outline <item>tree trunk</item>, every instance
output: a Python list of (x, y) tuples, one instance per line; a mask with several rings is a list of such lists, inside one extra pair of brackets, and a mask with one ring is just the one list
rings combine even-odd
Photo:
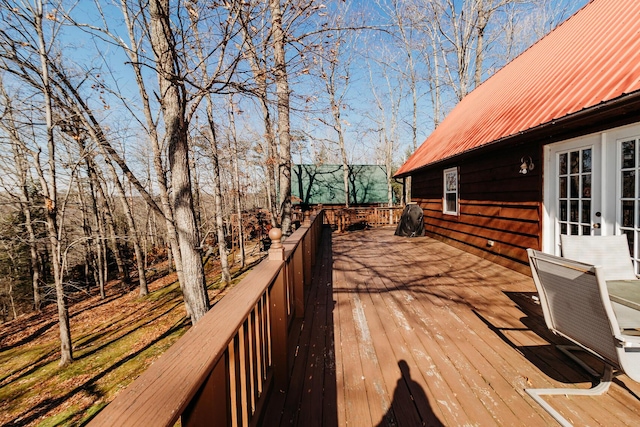
[(39, 259), (37, 248), (36, 236), (31, 215), (32, 202), (27, 183), (28, 171), (28, 165), (24, 151), (23, 143), (20, 140), (14, 125), (12, 111), (10, 100), (2, 90), (6, 101), (5, 108), (5, 113), (10, 121), (9, 129), (3, 125), (3, 129), (7, 132), (12, 143), (14, 158), (18, 174), (20, 187), (20, 191), (19, 195), (22, 212), (25, 218), (25, 226), (27, 233), (29, 245), (32, 286), (34, 307), (36, 311), (40, 311), (42, 303), (42, 298), (39, 287), (41, 272), (41, 265)]
[[(137, 227), (134, 220), (130, 205), (127, 201), (125, 191), (123, 186), (119, 179), (115, 168), (110, 160), (106, 160), (106, 164), (117, 193), (120, 200), (122, 209), (129, 229), (129, 234), (134, 248), (134, 252), (136, 259), (136, 264), (139, 276), (138, 280), (139, 284), (139, 295), (144, 296), (148, 294), (148, 289), (143, 262), (143, 256), (139, 241), (139, 236), (137, 231)], [(127, 277), (129, 277), (127, 270)]]
[(228, 251), (226, 245), (222, 204), (222, 196), (220, 174), (219, 159), (215, 126), (213, 119), (213, 107), (210, 95), (207, 95), (207, 115), (210, 137), (210, 143), (212, 154), (212, 161), (213, 173), (215, 221), (215, 227), (218, 245), (221, 267), (221, 280), (227, 287), (230, 283), (231, 279), (228, 261)]
[(256, 87), (254, 92), (258, 98), (260, 103), (265, 131), (264, 135), (265, 139), (266, 157), (265, 161), (266, 169), (266, 183), (267, 209), (270, 213), (270, 217), (272, 227), (277, 227), (277, 219), (279, 210), (276, 206), (277, 193), (276, 189), (278, 185), (276, 178), (277, 149), (270, 109), (267, 91), (268, 87), (267, 80), (267, 73), (266, 66), (261, 68), (260, 64), (265, 62), (259, 60), (255, 45), (250, 34), (248, 21), (250, 13), (243, 9), (239, 15), (241, 22), (245, 48), (255, 81)]
[[(165, 168), (162, 159), (162, 151), (160, 147), (156, 123), (154, 122), (151, 110), (148, 93), (142, 75), (138, 53), (139, 48), (136, 37), (134, 32), (133, 23), (129, 16), (127, 2), (123, 0), (122, 5), (122, 9), (132, 47), (126, 51), (130, 55), (131, 63), (136, 79), (143, 106), (143, 110), (149, 133), (149, 138), (153, 151), (153, 162), (160, 198), (161, 205), (167, 231), (167, 238), (169, 243), (168, 252), (168, 259), (169, 271), (172, 271), (174, 261), (175, 263), (175, 268), (181, 288), (185, 282), (182, 265), (182, 261), (175, 222), (174, 214), (171, 204), (169, 194)], [(191, 312), (187, 300), (185, 300), (187, 312), (191, 317)]]
[(290, 109), (289, 102), (290, 96), (285, 53), (286, 35), (282, 27), (282, 11), (280, 0), (269, 0), (269, 7), (271, 14), (272, 31), (273, 39), (274, 73), (276, 85), (278, 120), (279, 162), (280, 221), (282, 231), (285, 236), (290, 235), (291, 215), (291, 152), (290, 129)]
[(57, 202), (56, 166), (55, 144), (53, 129), (53, 121), (51, 91), (49, 76), (47, 53), (43, 30), (43, 8), (40, 0), (35, 4), (34, 14), (36, 31), (37, 31), (43, 94), (46, 125), (46, 134), (49, 159), (48, 158), (49, 182), (46, 181), (40, 167), (42, 188), (44, 195), (44, 206), (46, 214), (46, 220), (47, 232), (49, 240), (56, 293), (61, 350), (60, 366), (65, 366), (73, 361), (72, 344), (67, 304), (63, 282), (63, 271), (61, 267), (61, 245), (58, 235), (59, 230), (57, 216), (58, 211)]
[(345, 207), (349, 208), (350, 204), (349, 189), (349, 163), (345, 145), (344, 136), (341, 119), (340, 106), (336, 99), (335, 90), (335, 67), (334, 63), (330, 63), (331, 70), (326, 83), (329, 94), (330, 108), (331, 108), (334, 121), (333, 127), (338, 136), (338, 143), (341, 155), (343, 170), (343, 182), (345, 202)]
[(81, 212), (82, 220), (82, 228), (84, 239), (83, 245), (84, 249), (83, 253), (84, 259), (84, 269), (85, 287), (88, 293), (89, 292), (91, 283), (90, 282), (90, 273), (94, 264), (93, 260), (94, 256), (91, 244), (92, 237), (92, 230), (89, 222), (88, 213), (88, 207), (85, 198), (85, 192), (81, 181), (79, 178), (77, 181), (79, 207)]
[(477, 12), (478, 14), (476, 30), (476, 39), (475, 62), (474, 87), (478, 87), (481, 83), (482, 77), (482, 72), (484, 56), (484, 43), (485, 31), (488, 21), (490, 15), (489, 11), (484, 10), (484, 4), (483, 0), (476, 0), (478, 9)]
[(88, 156), (86, 162), (87, 170), (87, 174), (89, 178), (89, 183), (92, 213), (97, 226), (97, 236), (94, 231), (94, 244), (96, 255), (95, 257), (97, 282), (101, 298), (105, 300), (105, 287), (107, 279), (105, 267), (107, 261), (105, 256), (106, 252), (106, 242), (107, 238), (105, 222), (98, 206), (98, 188), (100, 184), (97, 178), (93, 162)]
[[(224, 215), (223, 208), (225, 204), (223, 199), (222, 184), (220, 175), (219, 154), (215, 123), (213, 115), (213, 102), (210, 92), (205, 95), (207, 103), (206, 107), (208, 131), (212, 157), (214, 196), (215, 225), (221, 268), (221, 281), (227, 286), (230, 284), (231, 278), (228, 259), (228, 250), (226, 246), (226, 235), (233, 236), (232, 227), (226, 234), (224, 226)], [(199, 33), (197, 29), (198, 23), (193, 14), (189, 14), (192, 20), (196, 45), (196, 53), (201, 63), (206, 63), (204, 52)], [(203, 75), (205, 82), (210, 80), (206, 67), (203, 67)]]
[[(103, 206), (102, 207), (109, 236), (108, 237), (108, 245), (115, 259), (118, 272), (118, 278), (128, 283), (130, 279), (126, 266), (123, 259), (121, 246), (118, 240), (118, 231), (114, 219), (114, 209), (112, 204), (113, 202), (109, 200), (101, 185), (99, 189)], [(108, 282), (108, 265), (107, 263), (106, 279)]]
[(438, 57), (439, 53), (436, 47), (436, 35), (434, 31), (431, 35), (432, 48), (433, 54), (433, 75), (434, 81), (432, 86), (434, 95), (433, 94), (434, 126), (434, 130), (439, 125), (440, 119), (440, 107), (441, 103), (440, 94), (440, 80), (439, 61)]
[(173, 194), (173, 207), (184, 276), (183, 293), (190, 310), (191, 320), (194, 325), (210, 308), (205, 286), (204, 271), (200, 251), (194, 211), (189, 168), (189, 150), (187, 138), (187, 126), (185, 112), (185, 92), (183, 83), (173, 67), (178, 63), (170, 19), (169, 0), (151, 0), (149, 4), (151, 24), (151, 41), (156, 59), (157, 70), (160, 90), (160, 100), (164, 121), (169, 154), (169, 164)]
[[(28, 239), (29, 243), (30, 259), (34, 305), (36, 311), (40, 311), (42, 304), (42, 298), (39, 285), (40, 281), (41, 266), (38, 255), (36, 237), (31, 216), (31, 202), (26, 182), (26, 171), (21, 168), (20, 172), (21, 176), (21, 200), (22, 210), (25, 217), (25, 227), (27, 231)], [(24, 173), (24, 181), (22, 177)]]
[(230, 119), (232, 150), (233, 183), (233, 191), (236, 213), (238, 217), (238, 247), (240, 255), (240, 264), (243, 269), (245, 265), (245, 250), (243, 225), (242, 208), (242, 203), (240, 187), (239, 166), (239, 159), (238, 144), (236, 131), (235, 118), (233, 99), (230, 96), (230, 109), (229, 111)]

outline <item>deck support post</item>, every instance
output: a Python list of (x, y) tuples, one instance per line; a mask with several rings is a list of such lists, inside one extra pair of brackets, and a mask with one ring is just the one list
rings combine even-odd
[[(271, 343), (275, 391), (287, 390), (289, 377), (288, 364), (288, 320), (287, 297), (288, 268), (285, 264), (279, 273), (270, 290), (270, 324), (272, 341)], [(269, 262), (284, 262), (284, 248), (280, 241), (282, 234), (281, 229), (274, 228), (269, 231), (269, 236), (272, 242), (269, 252)]]

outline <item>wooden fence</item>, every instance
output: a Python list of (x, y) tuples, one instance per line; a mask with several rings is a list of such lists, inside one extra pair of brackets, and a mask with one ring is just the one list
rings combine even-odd
[(343, 208), (329, 208), (325, 207), (325, 222), (329, 224), (339, 232), (347, 231), (352, 228), (365, 227), (376, 227), (397, 224), (402, 213), (404, 207), (365, 207)]
[(288, 348), (289, 327), (295, 318), (304, 316), (305, 287), (310, 285), (312, 268), (320, 241), (325, 212), (321, 211), (312, 217), (306, 216), (301, 226), (280, 245), (277, 239), (278, 229), (271, 230), (270, 236), (276, 238), (269, 251), (269, 257), (260, 263), (194, 326), (92, 420), (89, 426), (172, 426), (180, 419), (182, 426), (252, 426), (258, 423), (266, 402), (273, 390), (286, 389), (290, 372)]

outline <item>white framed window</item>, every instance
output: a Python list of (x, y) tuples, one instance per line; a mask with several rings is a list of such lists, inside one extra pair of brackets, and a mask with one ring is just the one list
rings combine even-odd
[(458, 167), (452, 167), (454, 168), (445, 169), (443, 173), (444, 186), (443, 191), (443, 213), (451, 215), (459, 215), (458, 190)]

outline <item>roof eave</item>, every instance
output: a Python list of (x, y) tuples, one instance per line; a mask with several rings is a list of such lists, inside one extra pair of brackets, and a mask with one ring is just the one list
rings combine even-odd
[[(599, 117), (609, 117), (621, 109), (624, 117), (640, 119), (640, 91), (635, 91), (567, 115), (514, 134), (489, 142), (467, 150), (420, 166), (399, 174), (395, 174), (394, 178), (405, 178), (423, 170), (444, 163), (453, 159), (473, 155), (476, 151), (521, 142), (525, 142), (535, 139), (541, 140), (548, 139), (544, 144), (558, 141), (558, 136), (569, 134), (583, 124), (584, 121), (594, 121), (595, 125), (591, 127), (586, 127), (582, 135), (594, 132), (594, 128), (600, 128), (597, 121)], [(618, 119), (614, 127), (624, 124), (624, 120)], [(555, 132), (559, 129), (563, 132)]]

